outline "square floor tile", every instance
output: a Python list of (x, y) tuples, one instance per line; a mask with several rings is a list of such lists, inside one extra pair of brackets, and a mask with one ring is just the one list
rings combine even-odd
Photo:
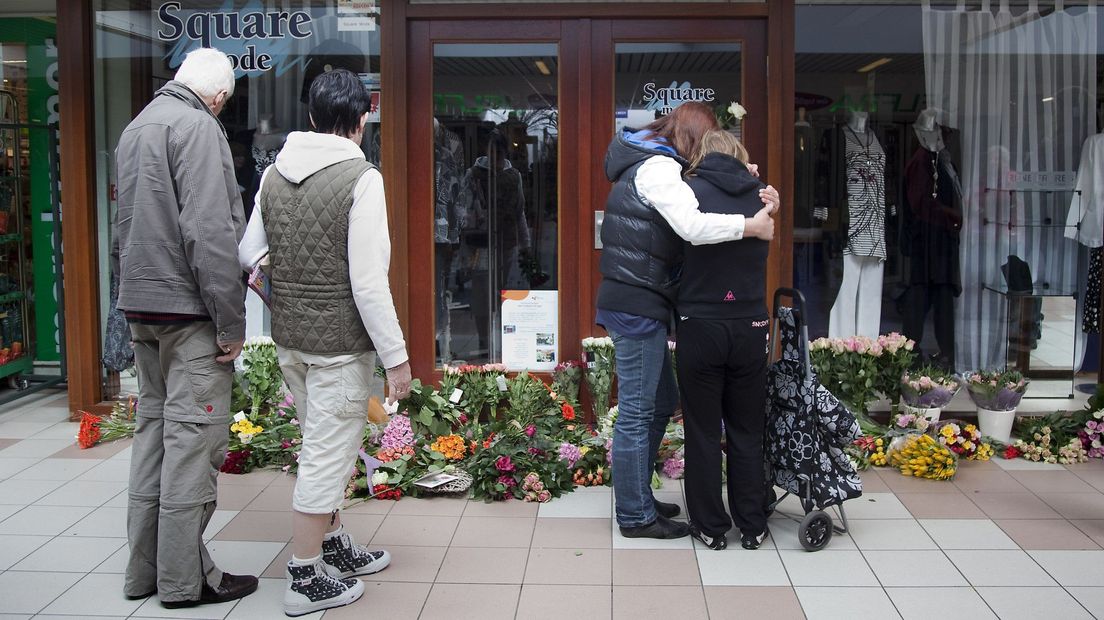
[(996, 617), (982, 598), (972, 587), (898, 587), (900, 588), (885, 588), (897, 610), (905, 620), (928, 620), (936, 616), (943, 620), (981, 620)]
[[(14, 476), (44, 459), (36, 458), (0, 458), (0, 481)], [(0, 450), (5, 446), (0, 443)]]
[(86, 616), (126, 616), (134, 612), (143, 604), (143, 600), (127, 600), (123, 594), (124, 576), (115, 574), (90, 574), (85, 576), (78, 582), (44, 609), (44, 613)]
[[(432, 586), (430, 583), (396, 583), (373, 581), (365, 581), (365, 595), (357, 602), (349, 606), (328, 610), (325, 615), (326, 620), (361, 620), (384, 617), (388, 620), (414, 620), (418, 619)], [(281, 616), (268, 616), (265, 618), (278, 618)]]
[(15, 514), (21, 510), (26, 507), (23, 505), (4, 505), (0, 504), (0, 522)]
[(539, 506), (538, 517), (585, 518), (612, 518), (613, 496), (603, 493), (583, 493), (573, 492), (554, 499)]
[(993, 521), (988, 520), (920, 519), (920, 523), (942, 549), (1019, 549), (1018, 545)]
[(39, 612), (81, 579), (82, 575), (75, 573), (29, 572), (7, 571), (0, 574), (0, 601), (3, 601), (2, 607), (5, 612), (32, 614)]
[(1095, 469), (1091, 470), (1074, 470), (1073, 473), (1098, 491), (1104, 492), (1104, 469)]
[(0, 482), (0, 504), (23, 505), (31, 504), (47, 495), (64, 484), (64, 481), (44, 480), (31, 480), (10, 478)]
[(1097, 492), (1090, 493), (1040, 493), (1039, 497), (1062, 516), (1068, 519), (1095, 519), (1104, 516), (1104, 494)]
[(90, 572), (124, 545), (126, 541), (116, 538), (64, 537), (56, 537), (13, 566), (13, 570), (36, 571), (53, 571), (86, 573)]
[(37, 535), (46, 535), (53, 536), (58, 535), (91, 513), (95, 509), (87, 507), (63, 507), (29, 506), (0, 522), (0, 534)]
[(887, 493), (892, 491), (875, 469), (871, 469), (859, 473), (862, 481), (862, 489), (864, 493)]
[(1055, 582), (1026, 552), (1018, 550), (947, 550), (947, 555), (974, 587), (998, 586), (1055, 586)]
[[(127, 508), (101, 507), (95, 509), (62, 534), (66, 536), (82, 536), (127, 538), (126, 524), (127, 520)], [(44, 507), (51, 509), (60, 509), (55, 507)]]
[(729, 618), (738, 613), (740, 617), (753, 618), (757, 620), (805, 620), (799, 600), (793, 588), (788, 586), (780, 587), (705, 587), (706, 601), (711, 618)]
[(157, 597), (153, 596), (147, 599), (131, 617), (136, 618), (181, 618), (205, 620), (222, 620), (240, 601), (234, 601), (213, 605), (204, 605), (191, 608), (175, 609), (168, 609), (163, 607)]
[(703, 591), (700, 586), (619, 586), (613, 590), (613, 619), (618, 620), (640, 620), (646, 618), (676, 618), (680, 620), (704, 620), (709, 617)]
[(1022, 458), (1014, 459), (1009, 459), (997, 458), (992, 460), (997, 466), (1006, 471), (1062, 471), (1065, 469), (1062, 465), (1031, 461)]
[(284, 548), (284, 543), (273, 542), (229, 541), (215, 540), (207, 543), (208, 550), (217, 565), (222, 570), (233, 574), (258, 575), (265, 571), (272, 561)]
[(38, 505), (55, 506), (82, 506), (97, 507), (102, 505), (128, 488), (126, 483), (116, 482), (82, 481), (76, 480), (65, 484), (34, 503)]
[[(218, 493), (216, 504), (219, 509), (230, 510), (243, 510), (265, 490), (265, 487), (253, 486), (220, 484), (218, 487)], [(290, 510), (290, 500), (287, 504), (275, 509), (281, 511), (286, 510)]]
[(978, 470), (960, 469), (953, 480), (952, 484), (968, 495), (972, 496), (976, 493), (1022, 493), (1028, 490), (1008, 473), (1004, 471), (990, 470)]
[[(402, 546), (389, 546), (388, 550), (391, 554), (391, 563), (384, 571), (370, 576), (371, 580), (382, 581), (421, 582), (432, 583), (437, 576), (448, 548), (444, 547)], [(283, 570), (281, 565), (281, 576)]]
[[(273, 485), (266, 488), (262, 491), (244, 508), (245, 510), (268, 511), (285, 511), (289, 510), (292, 504), (293, 489), (291, 487), (277, 486)], [(219, 506), (224, 508), (233, 509), (229, 506)]]
[(37, 433), (32, 437), (35, 439), (55, 439), (59, 438), (72, 440), (78, 435), (80, 426), (79, 422), (66, 422), (55, 423)]
[(1071, 523), (1088, 536), (1097, 544), (1104, 548), (1104, 519), (1095, 519), (1093, 520), (1072, 520)]
[(244, 474), (232, 474), (220, 473), (218, 477), (218, 484), (232, 486), (259, 486), (263, 488), (268, 486), (279, 478), (283, 477), (283, 473), (273, 469), (260, 469)]
[(691, 550), (613, 550), (613, 582), (615, 586), (658, 585), (702, 585), (695, 552)]
[(585, 618), (589, 620), (608, 620), (612, 614), (612, 590), (610, 586), (546, 585), (527, 583), (522, 587), (518, 617), (528, 620), (561, 620), (565, 618)]
[(372, 540), (372, 545), (379, 546), (401, 545), (424, 546), (448, 546), (460, 520), (460, 517), (423, 516), (411, 516), (393, 517), (389, 515), (384, 521)]
[(1076, 587), (1065, 589), (1079, 601), (1084, 608), (1097, 618), (1104, 618), (1104, 587)]
[(451, 547), (446, 553), (437, 578), (437, 583), (490, 584), (519, 584), (523, 582), (527, 558), (529, 553), (528, 549), (510, 548), (485, 548)]
[(537, 518), (532, 543), (533, 548), (577, 548), (608, 549), (612, 548), (611, 519), (593, 519), (581, 518), (575, 519)]
[(64, 439), (25, 439), (0, 451), (0, 458), (23, 457), (32, 457), (43, 458), (48, 457), (67, 447), (76, 447), (74, 438)]
[[(121, 482), (125, 483), (129, 482), (130, 468), (129, 462), (108, 460), (103, 461), (87, 460), (95, 465), (95, 466), (81, 474), (75, 479), (82, 480), (110, 482)], [(49, 459), (52, 460), (65, 460), (63, 459)]]
[(1063, 550), (1053, 551), (1044, 550), (1040, 551), (1031, 551), (1030, 555), (1062, 586), (1097, 586), (1104, 585), (1104, 551), (1083, 551)]
[(861, 610), (861, 616), (867, 618), (889, 619), (901, 617), (883, 588), (862, 587), (849, 588), (842, 592), (839, 588), (823, 587), (797, 587), (795, 590), (808, 620), (854, 620), (857, 616), (857, 610)]
[[(528, 548), (532, 540), (536, 518), (484, 517), (465, 517), (461, 518), (451, 543), (452, 547), (509, 547)], [(393, 510), (388, 517), (389, 521), (399, 518)]]
[[(207, 526), (204, 531), (203, 537), (205, 541), (212, 539), (229, 523), (236, 517), (239, 511), (223, 510), (215, 510)], [(109, 507), (119, 498), (116, 498), (104, 505)]]
[(790, 582), (780, 557), (776, 551), (764, 547), (754, 551), (743, 550), (738, 544), (721, 551), (704, 548), (695, 550), (702, 582), (706, 586), (789, 586)]
[(1024, 520), (1011, 519), (997, 521), (997, 525), (1001, 527), (1020, 547), (1026, 550), (1100, 550), (1099, 546), (1074, 525), (1064, 519)]
[[(267, 620), (285, 617), (283, 609), (283, 599), (287, 583), (285, 579), (260, 579), (256, 592), (240, 600), (232, 609), (230, 613), (226, 616), (227, 620)], [(317, 620), (322, 618), (324, 611), (297, 617), (302, 619)]]
[(878, 581), (860, 552), (828, 549), (813, 553), (793, 550), (781, 550), (779, 553), (786, 568), (791, 582), (795, 586), (878, 586)]
[(909, 519), (914, 518), (893, 493), (865, 493), (858, 498), (843, 503), (848, 519)]
[(349, 533), (357, 544), (367, 544), (373, 538), (385, 519), (384, 515), (364, 514), (346, 514), (343, 512), (341, 516), (342, 525), (345, 531)]
[(84, 459), (73, 459), (47, 458), (37, 462), (33, 466), (14, 474), (11, 478), (25, 480), (54, 480), (69, 481), (97, 466), (98, 462), (94, 460)]
[(83, 450), (73, 439), (47, 456), (54, 458), (80, 458), (98, 460), (113, 458), (124, 454), (128, 454), (132, 439), (123, 439), (105, 443), (101, 443)]
[(984, 493), (975, 495), (971, 498), (991, 519), (1041, 519), (1058, 518), (1059, 514), (1032, 493)]
[(983, 519), (988, 518), (977, 505), (964, 494), (957, 492), (953, 494), (909, 493), (901, 493), (897, 494), (898, 499), (902, 502), (913, 516), (918, 519)]
[(94, 573), (125, 573), (129, 560), (129, 546), (124, 540), (124, 544), (114, 553), (91, 571)]
[[(21, 421), (6, 421), (0, 423), (0, 437), (12, 439), (27, 439), (55, 425), (49, 422)], [(71, 440), (75, 433), (68, 438)]]
[(969, 584), (943, 552), (938, 550), (920, 550), (916, 551), (864, 551), (863, 555), (879, 580), (884, 587), (940, 587), (969, 586)]
[(51, 540), (52, 536), (10, 535), (0, 535), (0, 571), (6, 570)]
[(463, 514), (466, 517), (508, 517), (531, 518), (537, 517), (540, 504), (536, 503), (510, 500), (497, 502), (488, 502), (471, 500), (466, 502)]
[(1002, 620), (1034, 620), (1040, 618), (1059, 618), (1067, 620), (1092, 619), (1091, 615), (1068, 593), (1064, 589), (1055, 587), (1040, 588), (984, 587), (977, 589), (979, 593)]
[(257, 576), (267, 578), (286, 578), (286, 567), (288, 563), (292, 558), (291, 543), (288, 543), (277, 555), (263, 572)]
[(342, 509), (342, 514), (366, 514), (387, 515), (390, 511), (398, 502), (387, 500), (366, 499), (366, 500), (359, 499), (347, 504)]
[(421, 618), (449, 618), (455, 620), (512, 620), (517, 610), (521, 586), (517, 585), (463, 584), (452, 584), (436, 583), (431, 589), (421, 614)]
[(292, 513), (288, 511), (279, 512), (259, 511), (239, 511), (213, 538), (217, 540), (255, 541), (274, 542), (287, 542), (291, 540), (292, 534)]
[[(773, 519), (769, 521), (770, 535), (764, 544), (764, 548), (771, 543), (779, 550), (803, 550), (799, 535), (800, 523), (789, 519)], [(854, 550), (858, 548), (849, 534), (842, 534), (835, 532), (825, 549), (834, 550)], [(739, 542), (739, 538), (734, 532), (730, 532), (729, 537), (730, 545)], [(833, 512), (829, 510), (835, 526), (842, 526), (842, 523)], [(853, 520), (850, 525), (854, 526)]]
[(937, 545), (916, 520), (892, 519), (881, 520), (872, 519), (868, 520), (855, 520), (850, 523), (850, 535), (860, 550), (907, 550), (938, 549)]
[(1094, 488), (1076, 475), (1068, 471), (1015, 471), (1010, 474), (1029, 490), (1036, 493), (1072, 493), (1093, 492)]
[(612, 555), (610, 550), (592, 549), (564, 549), (536, 548), (530, 550), (523, 583), (550, 585), (608, 585), (612, 583)]
[(463, 515), (468, 501), (462, 498), (446, 497), (435, 497), (433, 498), (405, 498), (395, 503), (389, 514), (402, 515), (447, 516), (458, 516)]
[(878, 474), (893, 493), (910, 493), (943, 494), (960, 492), (953, 484), (949, 484), (945, 481), (931, 480), (902, 475), (897, 469), (883, 469)]

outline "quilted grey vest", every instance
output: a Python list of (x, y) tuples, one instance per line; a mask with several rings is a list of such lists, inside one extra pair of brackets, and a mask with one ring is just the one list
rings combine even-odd
[(349, 215), (353, 200), (353, 190), (360, 176), (373, 166), (363, 160), (353, 159), (334, 164), (315, 173), (299, 184), (294, 184), (275, 171), (267, 176), (261, 197), (262, 217), (269, 246), (272, 292), (272, 336), (277, 345), (312, 354), (344, 354), (374, 350), (373, 344), (364, 326), (354, 300), (350, 282), (348, 256)]

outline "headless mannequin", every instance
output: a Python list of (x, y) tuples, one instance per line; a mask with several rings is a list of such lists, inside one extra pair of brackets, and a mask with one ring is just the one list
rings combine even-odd
[(268, 166), (274, 162), (276, 155), (282, 147), (288, 134), (278, 127), (271, 114), (261, 115), (253, 138), (252, 153), (256, 163), (258, 179)]
[(849, 222), (847, 242), (844, 252), (843, 280), (829, 318), (829, 337), (842, 338), (857, 335), (877, 338), (880, 328), (882, 285), (885, 256), (885, 202), (884, 181), (885, 153), (873, 132), (868, 131), (868, 113), (864, 111), (852, 111), (843, 132), (846, 143), (848, 202), (847, 206)]

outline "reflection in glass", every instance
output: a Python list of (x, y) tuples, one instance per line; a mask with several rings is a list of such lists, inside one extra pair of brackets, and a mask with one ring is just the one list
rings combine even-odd
[(501, 360), (501, 290), (555, 290), (557, 286), (557, 49), (555, 44), (438, 44), (434, 51), (434, 211), (435, 283), (437, 361), (442, 364), (496, 362)]

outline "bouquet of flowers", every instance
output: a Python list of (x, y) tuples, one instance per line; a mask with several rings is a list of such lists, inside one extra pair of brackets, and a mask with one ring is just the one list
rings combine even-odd
[(864, 435), (845, 448), (845, 451), (858, 471), (863, 471), (872, 466), (877, 467), (883, 467), (887, 465), (887, 459), (885, 451), (886, 445), (885, 438), (868, 435)]
[(939, 442), (960, 457), (970, 460), (989, 460), (993, 453), (991, 444), (984, 442), (979, 429), (975, 425), (962, 423), (958, 421), (946, 421), (936, 427), (935, 435)]
[(82, 449), (88, 449), (101, 442), (107, 442), (134, 436), (136, 424), (135, 418), (136, 414), (137, 398), (131, 395), (125, 400), (116, 402), (113, 406), (111, 415), (105, 417), (97, 416), (87, 412), (82, 412), (77, 438), (78, 446)]
[(1047, 416), (1035, 418), (1020, 418), (1018, 432), (1019, 438), (1011, 445), (1019, 455), (1028, 460), (1056, 464), (1072, 464), (1086, 461), (1089, 457), (1080, 434), (1087, 423), (1084, 419), (1084, 414), (1074, 414), (1060, 411)]
[(902, 398), (905, 404), (917, 408), (942, 408), (947, 406), (961, 387), (961, 382), (957, 377), (932, 366), (926, 366), (915, 371), (906, 371), (901, 377), (900, 383)]
[(895, 401), (900, 391), (900, 377), (911, 364), (915, 356), (915, 343), (899, 334), (893, 333), (873, 339), (857, 336), (841, 339), (820, 338), (810, 344), (811, 361), (821, 383), (852, 410), (864, 428), (876, 427), (867, 415), (869, 404), (881, 394)]
[(906, 433), (917, 432), (922, 433), (927, 432), (931, 424), (928, 417), (909, 412), (896, 413), (891, 416), (890, 423), (891, 432), (900, 433)]
[(554, 369), (552, 387), (553, 391), (569, 403), (578, 404), (584, 364), (576, 359), (559, 363)]
[(901, 471), (902, 475), (935, 480), (948, 480), (954, 477), (957, 467), (957, 455), (928, 434), (914, 434), (899, 438), (894, 441), (894, 448), (890, 450), (889, 457), (890, 464)]
[(1090, 399), (1082, 415), (1084, 419), (1084, 427), (1078, 434), (1088, 458), (1104, 458), (1104, 385), (1098, 385), (1096, 394)]
[(615, 354), (613, 342), (608, 336), (601, 338), (587, 338), (582, 341), (582, 345), (587, 365), (585, 376), (591, 399), (595, 419), (600, 419), (608, 412), (613, 380), (615, 372)]
[(263, 414), (280, 402), (283, 394), (283, 378), (274, 341), (267, 337), (254, 337), (246, 341), (243, 347), (242, 358), (244, 387), (251, 407), (250, 416), (254, 418)]
[(1029, 383), (1019, 371), (978, 371), (965, 374), (963, 379), (971, 399), (977, 407), (995, 411), (1012, 411), (1017, 408), (1026, 390)]

